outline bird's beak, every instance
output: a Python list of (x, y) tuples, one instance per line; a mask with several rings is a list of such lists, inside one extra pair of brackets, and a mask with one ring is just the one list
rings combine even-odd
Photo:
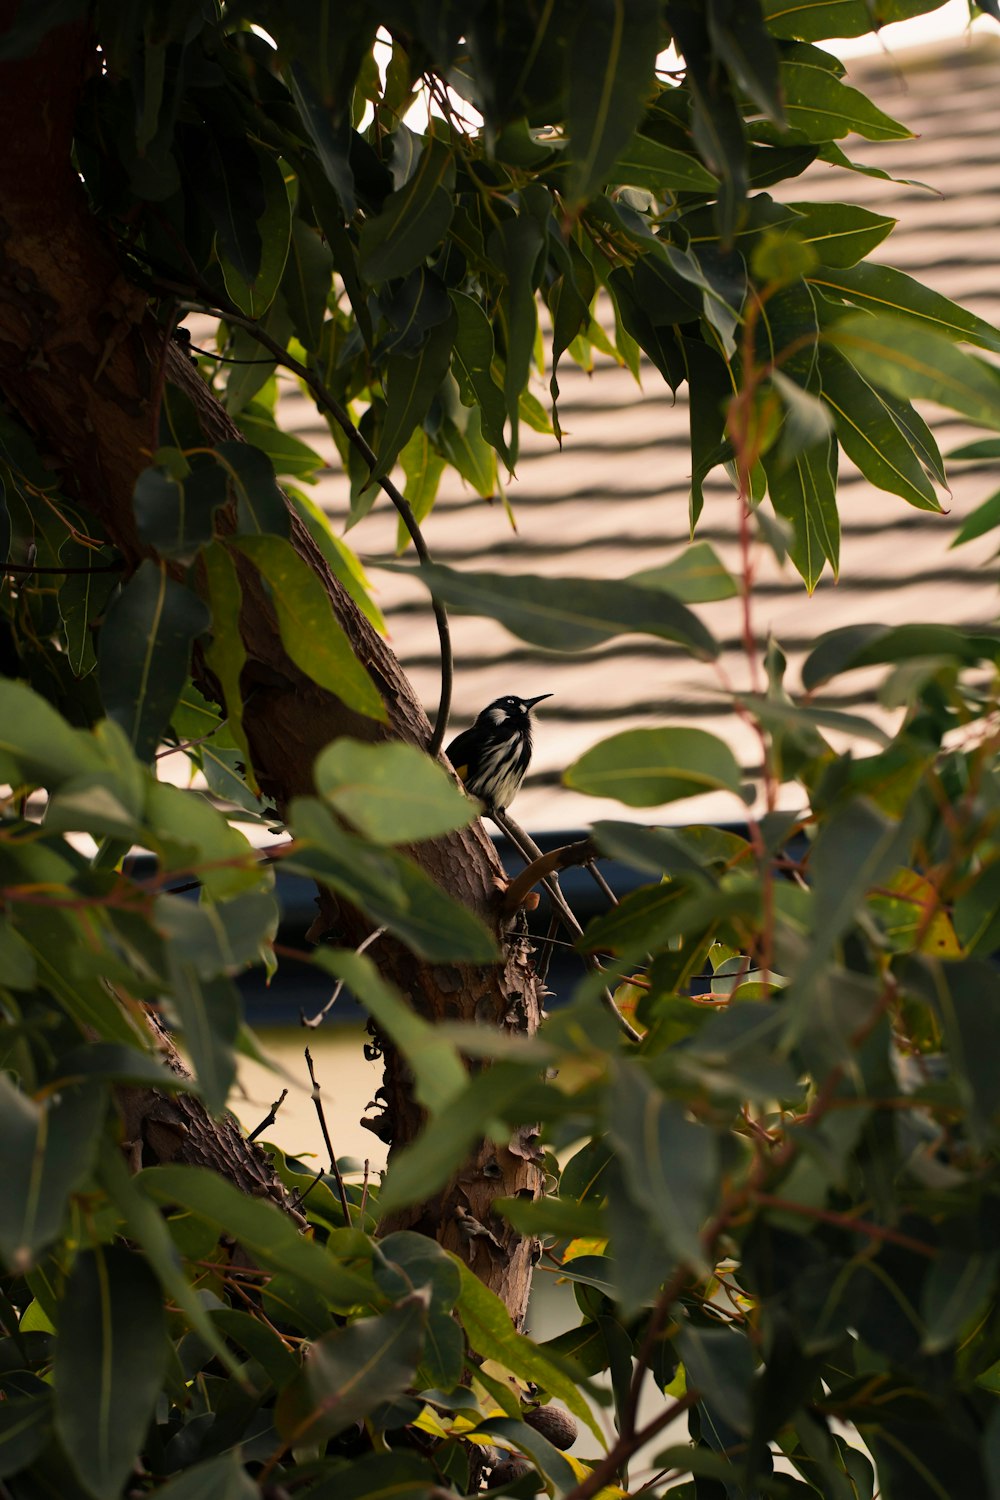
[(547, 693), (525, 701), (529, 710), (542, 701), (554, 695)]

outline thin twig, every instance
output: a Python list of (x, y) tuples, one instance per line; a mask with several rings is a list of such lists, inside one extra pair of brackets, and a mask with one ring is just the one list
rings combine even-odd
[(615, 906), (619, 904), (617, 896), (597, 866), (596, 859), (592, 858), (585, 863), (585, 868), (606, 897), (611, 905)]
[(364, 1171), (361, 1197), (359, 1211), (359, 1219), (363, 1228), (364, 1217), (367, 1205), (369, 1190), (370, 1161), (366, 1158), (364, 1162)]
[[(528, 834), (513, 821), (508, 813), (494, 810), (490, 815), (493, 820), (508, 836), (529, 864), (545, 860), (545, 856)], [(559, 886), (557, 878), (554, 871), (541, 879), (563, 924), (577, 937), (582, 936), (583, 929), (568, 904)], [(642, 1041), (642, 1036), (619, 1010), (609, 989), (605, 988), (602, 995), (602, 1001), (620, 1028), (632, 1042)], [(584, 953), (581, 957), (588, 968), (600, 973), (600, 966), (592, 955)]]
[(325, 1118), (320, 1087), (315, 1075), (313, 1060), (307, 1046), (304, 1053), (312, 1086), (312, 1097), (320, 1125), (321, 1130), (330, 1158), (330, 1172), (335, 1178), (346, 1223), (349, 1228), (352, 1222), (345, 1186), (336, 1157)]
[[(329, 413), (372, 472), (377, 466), (377, 456), (344, 409), (315, 372), (296, 359), (255, 320), (244, 316), (236, 306), (199, 280), (195, 283), (211, 307), (223, 314), (228, 321), (238, 323), (272, 354), (275, 363), (287, 369), (304, 382), (320, 406)], [(454, 670), (449, 621), (445, 607), (432, 592), (430, 597), (438, 633), (441, 658), (441, 682), (438, 709), (427, 752), (436, 757), (443, 745), (450, 715)], [(377, 481), (396, 509), (413, 542), (419, 561), (429, 565), (433, 560), (410, 504), (387, 474)]]
[(279, 1110), (288, 1094), (288, 1088), (282, 1090), (278, 1099), (271, 1104), (269, 1112), (247, 1138), (248, 1144), (254, 1142), (267, 1127), (275, 1122)]
[(640, 1448), (700, 1399), (698, 1392), (690, 1390), (675, 1401), (643, 1428), (627, 1437), (622, 1434), (608, 1453), (581, 1482), (565, 1494), (562, 1500), (589, 1500), (614, 1479), (622, 1465)]
[[(311, 1018), (306, 1017), (304, 1011), (300, 1009), (300, 1025), (310, 1029), (316, 1029), (322, 1022), (339, 997), (346, 981), (341, 978), (337, 983), (329, 999), (318, 1013)], [(369, 934), (354, 951), (359, 955), (376, 942), (385, 932), (385, 927), (379, 927)]]
[(502, 908), (504, 915), (512, 915), (522, 904), (534, 885), (553, 873), (574, 866), (586, 865), (593, 860), (595, 848), (592, 840), (588, 838), (556, 849), (533, 860), (510, 882), (503, 899)]

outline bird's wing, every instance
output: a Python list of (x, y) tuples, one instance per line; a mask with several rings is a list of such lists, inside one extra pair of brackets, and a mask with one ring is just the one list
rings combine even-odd
[(445, 753), (459, 777), (464, 781), (469, 769), (469, 757), (472, 747), (472, 735), (470, 730), (464, 730), (445, 748)]

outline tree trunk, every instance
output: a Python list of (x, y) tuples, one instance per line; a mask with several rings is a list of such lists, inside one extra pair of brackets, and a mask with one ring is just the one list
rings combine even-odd
[[(196, 402), (207, 443), (241, 437), (230, 419), (153, 317), (144, 292), (129, 282), (93, 215), (70, 158), (75, 106), (84, 72), (96, 64), (85, 26), (73, 23), (51, 32), (32, 56), (0, 64), (0, 394), (60, 473), (65, 492), (95, 517), (132, 570), (144, 555), (131, 508), (134, 483), (156, 447), (159, 399), (165, 379), (179, 386)], [(388, 727), (353, 714), (338, 698), (305, 679), (284, 654), (269, 601), (251, 569), (241, 572), (248, 594), (241, 625), (247, 657), (243, 680), (246, 730), (261, 787), (281, 807), (310, 790), (316, 753), (340, 734), (428, 743), (429, 725), (397, 660), (329, 571), (307, 532), (292, 515), (292, 544), (325, 584), (337, 617), (388, 706)], [(490, 1214), (493, 1198), (539, 1193), (540, 1173), (530, 1141), (514, 1140), (511, 1149), (484, 1144), (443, 1194), (405, 1216), (406, 1221), (464, 1256), (520, 1323), (526, 1305), (532, 1247)], [(531, 1033), (540, 1019), (537, 984), (523, 943), (508, 944), (505, 962), (480, 968), (426, 965), (394, 941), (382, 940), (377, 951), (380, 969), (427, 1019), (463, 1019)], [(496, 928), (498, 859), (480, 823), (421, 847), (413, 854), (430, 876)], [(172, 1159), (210, 1162), (244, 1186), (259, 1172), (259, 1155), (235, 1144), (232, 1128), (187, 1105), (180, 1148), (173, 1132)], [(421, 1123), (405, 1067), (390, 1051), (386, 1068), (387, 1124), (395, 1148), (412, 1138)], [(370, 926), (359, 913), (341, 907), (336, 921), (349, 940), (360, 940)], [(19, 0), (0, 0), (0, 35), (10, 27)], [(137, 1091), (131, 1106), (142, 1117), (141, 1099), (156, 1116), (163, 1101)], [(469, 1216), (487, 1226), (495, 1240), (468, 1236)], [(146, 1152), (157, 1152), (140, 1118)]]

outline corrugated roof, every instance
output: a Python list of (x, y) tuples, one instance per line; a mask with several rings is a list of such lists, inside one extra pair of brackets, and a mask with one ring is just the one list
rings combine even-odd
[[(683, 392), (675, 399), (650, 366), (639, 390), (629, 374), (601, 356), (591, 377), (566, 360), (560, 368), (562, 451), (552, 439), (527, 431), (515, 481), (508, 487), (519, 530), (513, 535), (502, 505), (477, 498), (450, 475), (423, 530), (437, 560), (460, 568), (618, 579), (674, 558), (688, 539), (688, 414)], [(844, 142), (852, 159), (925, 183), (935, 192), (818, 164), (780, 189), (789, 201), (831, 199), (859, 204), (898, 217), (898, 228), (872, 257), (906, 271), (993, 323), (1000, 323), (1000, 42), (976, 39), (971, 45), (935, 46), (895, 57), (854, 60), (850, 79), (920, 137), (905, 143)], [(749, 773), (759, 764), (759, 744), (720, 696), (720, 675), (663, 643), (633, 636), (573, 657), (529, 648), (488, 619), (457, 617), (452, 625), (456, 653), (455, 732), (502, 692), (555, 694), (540, 714), (533, 765), (513, 812), (527, 828), (572, 828), (622, 809), (568, 791), (558, 783), (563, 768), (596, 741), (622, 728), (678, 722), (704, 727), (726, 738)], [(810, 600), (790, 564), (780, 570), (769, 552), (759, 552), (753, 626), (762, 641), (772, 632), (789, 656), (792, 687), (805, 646), (824, 631), (856, 622), (926, 619), (960, 625), (981, 625), (997, 615), (996, 570), (984, 567), (996, 545), (988, 536), (953, 553), (946, 550), (962, 520), (997, 484), (998, 465), (978, 464), (955, 468), (950, 512), (940, 517), (873, 488), (845, 459), (839, 488), (843, 537), (840, 583), (825, 575)], [(372, 571), (374, 588), (390, 624), (391, 642), (431, 711), (438, 692), (437, 638), (424, 589), (401, 575)], [(281, 422), (330, 457), (332, 466), (314, 492), (339, 527), (347, 515), (347, 486), (322, 419), (296, 387), (283, 386)], [(737, 498), (721, 470), (709, 481), (698, 535), (714, 544), (729, 567), (739, 568)], [(724, 646), (721, 675), (738, 688), (750, 685), (740, 642), (740, 602), (734, 599), (698, 608)], [(395, 545), (396, 516), (382, 500), (348, 538), (364, 557), (389, 554)], [(740, 815), (734, 799), (715, 797), (684, 802), (664, 816), (726, 821)], [(953, 416), (925, 410), (944, 453), (979, 433)], [(844, 678), (832, 700), (843, 706), (866, 701), (871, 673)], [(547, 376), (537, 390), (547, 400)]]

